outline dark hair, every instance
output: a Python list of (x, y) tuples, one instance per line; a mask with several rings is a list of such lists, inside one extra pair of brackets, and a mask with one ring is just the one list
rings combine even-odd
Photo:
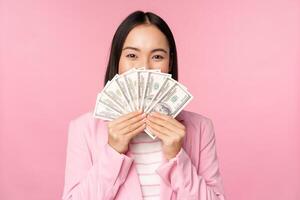
[(109, 59), (107, 67), (105, 76), (104, 85), (115, 76), (118, 72), (118, 67), (121, 54), (124, 43), (127, 36), (132, 29), (138, 25), (147, 24), (152, 24), (156, 26), (166, 37), (168, 41), (170, 52), (169, 72), (174, 80), (178, 81), (178, 73), (177, 58), (177, 54), (175, 42), (172, 32), (167, 24), (162, 18), (155, 14), (151, 12), (144, 12), (139, 10), (132, 13), (125, 18), (119, 26), (116, 31), (113, 38), (111, 46)]

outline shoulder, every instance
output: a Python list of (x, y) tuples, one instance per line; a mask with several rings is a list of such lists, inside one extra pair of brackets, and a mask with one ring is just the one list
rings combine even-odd
[(94, 122), (93, 112), (91, 111), (87, 111), (87, 112), (79, 114), (72, 119), (71, 118), (71, 123), (75, 123), (79, 125), (87, 125), (93, 122)]
[[(184, 111), (181, 111), (179, 119), (184, 119), (183, 124), (185, 125), (186, 129), (186, 135), (184, 143), (185, 145), (185, 149), (190, 153), (188, 154), (193, 155), (193, 154), (190, 149), (196, 148), (200, 149), (198, 150), (205, 148), (205, 146), (211, 142), (213, 142), (215, 138), (215, 134), (213, 122), (211, 118), (202, 114), (190, 111), (182, 110)], [(191, 146), (192, 145), (195, 147), (191, 148)]]
[(98, 144), (96, 143), (98, 142), (105, 141), (105, 137), (104, 139), (101, 137), (105, 136), (105, 134), (101, 134), (99, 133), (104, 133), (104, 129), (105, 121), (95, 118), (92, 111), (88, 111), (86, 112), (78, 115), (74, 117), (69, 121), (68, 132), (68, 136), (70, 143), (75, 144), (79, 144), (89, 146), (87, 147), (91, 148)]
[(71, 119), (69, 123), (69, 129), (76, 129), (76, 131), (83, 133), (83, 132), (90, 135), (96, 131), (96, 127), (97, 127), (103, 123), (103, 120), (95, 118), (94, 119), (93, 112), (94, 111), (87, 111), (87, 112), (80, 114)]
[(191, 111), (186, 110), (182, 110), (178, 115), (176, 118), (176, 119), (183, 120), (184, 122), (195, 126), (199, 126), (200, 125), (202, 127), (207, 126), (211, 126), (212, 124), (212, 119), (209, 117), (199, 113)]
[(182, 122), (185, 126), (187, 131), (187, 138), (191, 138), (188, 140), (199, 140), (203, 141), (210, 140), (215, 137), (214, 126), (211, 118), (202, 114), (190, 111), (184, 110), (182, 110), (178, 116), (176, 118), (184, 121)]

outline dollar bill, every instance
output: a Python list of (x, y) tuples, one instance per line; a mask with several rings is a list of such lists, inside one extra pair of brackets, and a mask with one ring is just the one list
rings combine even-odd
[(153, 105), (157, 103), (159, 99), (169, 91), (174, 84), (176, 84), (176, 81), (174, 80), (170, 77), (166, 77), (166, 78), (163, 83), (161, 87), (154, 97), (152, 99), (150, 103), (144, 112), (147, 113), (149, 113), (149, 110), (152, 106)]
[(120, 75), (116, 75), (111, 81), (108, 81), (102, 91), (114, 102), (119, 109), (121, 109), (123, 114), (129, 113), (131, 110), (129, 103), (129, 101), (127, 101), (125, 96), (118, 83), (116, 80), (119, 76)]
[(160, 69), (153, 69), (151, 70), (137, 70), (138, 76), (138, 80), (139, 84), (138, 82), (139, 87), (138, 91), (139, 105), (138, 107), (139, 109), (144, 108), (144, 98), (147, 84), (149, 72), (151, 71), (154, 72), (160, 72)]
[(159, 91), (166, 80), (167, 77), (171, 77), (171, 75), (170, 74), (155, 72), (150, 71), (147, 78), (147, 83), (145, 89), (145, 93), (143, 97), (143, 110), (147, 110), (149, 105), (151, 104), (153, 99), (155, 96)]
[(159, 100), (149, 108), (148, 112), (157, 112), (168, 115), (174, 118), (178, 115), (183, 108), (193, 99), (193, 97), (190, 92), (186, 90), (186, 89), (183, 85), (178, 82), (175, 82), (175, 83), (165, 94), (161, 96)]
[(99, 118), (104, 120), (108, 120), (110, 121), (122, 115), (122, 111), (119, 109), (118, 108), (105, 93), (102, 92), (97, 95), (95, 107), (93, 115), (95, 118)]
[(123, 75), (126, 83), (127, 88), (134, 110), (138, 110), (139, 108), (138, 89), (138, 76), (137, 72), (135, 68), (131, 68), (134, 69), (129, 72)]
[(115, 80), (117, 83), (119, 87), (120, 88), (124, 98), (127, 103), (128, 106), (129, 104), (128, 108), (131, 112), (135, 111), (135, 108), (131, 99), (128, 89), (126, 82), (126, 81), (123, 75), (118, 75), (118, 76)]
[[(161, 96), (156, 103), (151, 106), (147, 112), (149, 113), (152, 112), (158, 112), (163, 114), (168, 115), (174, 118), (178, 115), (183, 108), (193, 99), (193, 96), (188, 92), (184, 86), (177, 82), (175, 82), (168, 91), (163, 94), (165, 95), (161, 95)], [(153, 139), (157, 138), (156, 137), (149, 129), (145, 128), (145, 132)]]

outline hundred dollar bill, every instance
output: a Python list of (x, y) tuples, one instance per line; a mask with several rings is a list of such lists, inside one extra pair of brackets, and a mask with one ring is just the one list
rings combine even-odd
[(137, 70), (138, 76), (138, 86), (139, 84), (138, 95), (139, 102), (138, 109), (143, 108), (145, 92), (147, 90), (145, 90), (147, 85), (148, 75), (149, 75), (149, 71), (158, 72), (160, 72), (160, 69), (151, 69), (149, 70)]
[(144, 101), (142, 106), (143, 110), (147, 110), (149, 105), (151, 104), (152, 100), (159, 91), (166, 80), (167, 77), (171, 77), (171, 74), (162, 73), (156, 72), (152, 72), (150, 71), (147, 78), (147, 82), (146, 87), (144, 92), (144, 96), (142, 98)]
[(119, 109), (121, 109), (123, 114), (125, 114), (131, 111), (131, 109), (129, 103), (126, 99), (126, 98), (121, 89), (117, 81), (116, 80), (119, 76), (118, 74), (114, 76), (114, 77), (110, 82), (109, 80), (103, 89), (102, 92), (106, 94), (116, 105)]
[[(148, 112), (157, 112), (168, 115), (174, 118), (178, 115), (183, 108), (193, 99), (193, 96), (187, 91), (185, 87), (180, 84), (180, 83), (176, 82), (169, 90), (169, 91), (162, 95), (160, 99), (154, 104), (149, 108)], [(151, 131), (146, 128), (145, 127), (145, 132), (153, 139), (157, 138), (156, 137)]]
[(193, 99), (193, 97), (190, 92), (186, 90), (186, 89), (183, 85), (178, 82), (176, 82), (170, 89), (168, 92), (161, 96), (161, 97), (157, 102), (157, 103), (152, 105), (150, 109), (147, 111), (152, 112), (157, 112), (171, 116), (174, 118), (178, 115), (183, 108)]
[(135, 110), (135, 108), (131, 99), (128, 89), (126, 85), (126, 82), (124, 77), (123, 74), (122, 75), (118, 75), (118, 76), (115, 80), (117, 83), (119, 87), (120, 88), (124, 98), (125, 98), (125, 99), (127, 103), (128, 106), (129, 104), (129, 108), (128, 108), (131, 112)]
[(127, 89), (131, 98), (131, 101), (134, 108), (134, 110), (138, 110), (139, 106), (138, 91), (139, 88), (138, 83), (138, 77), (137, 70), (134, 69), (136, 68), (132, 68), (129, 72), (125, 73), (122, 75), (124, 78), (126, 83)]
[(102, 92), (97, 95), (97, 97), (95, 107), (93, 115), (95, 118), (99, 118), (104, 120), (108, 120), (110, 121), (122, 115), (122, 111), (117, 107), (105, 93)]
[(149, 113), (149, 110), (152, 106), (153, 105), (157, 103), (161, 98), (163, 96), (169, 91), (174, 84), (176, 84), (176, 81), (174, 80), (170, 77), (166, 77), (166, 79), (163, 84), (159, 91), (157, 93), (152, 99), (150, 103), (144, 112), (147, 113)]

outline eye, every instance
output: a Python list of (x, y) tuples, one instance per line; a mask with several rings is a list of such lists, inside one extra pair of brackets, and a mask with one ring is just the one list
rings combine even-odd
[(136, 58), (136, 55), (134, 54), (127, 54), (126, 57), (134, 59), (132, 58)]
[(160, 55), (156, 55), (152, 57), (156, 60), (160, 60), (164, 58), (164, 57)]

